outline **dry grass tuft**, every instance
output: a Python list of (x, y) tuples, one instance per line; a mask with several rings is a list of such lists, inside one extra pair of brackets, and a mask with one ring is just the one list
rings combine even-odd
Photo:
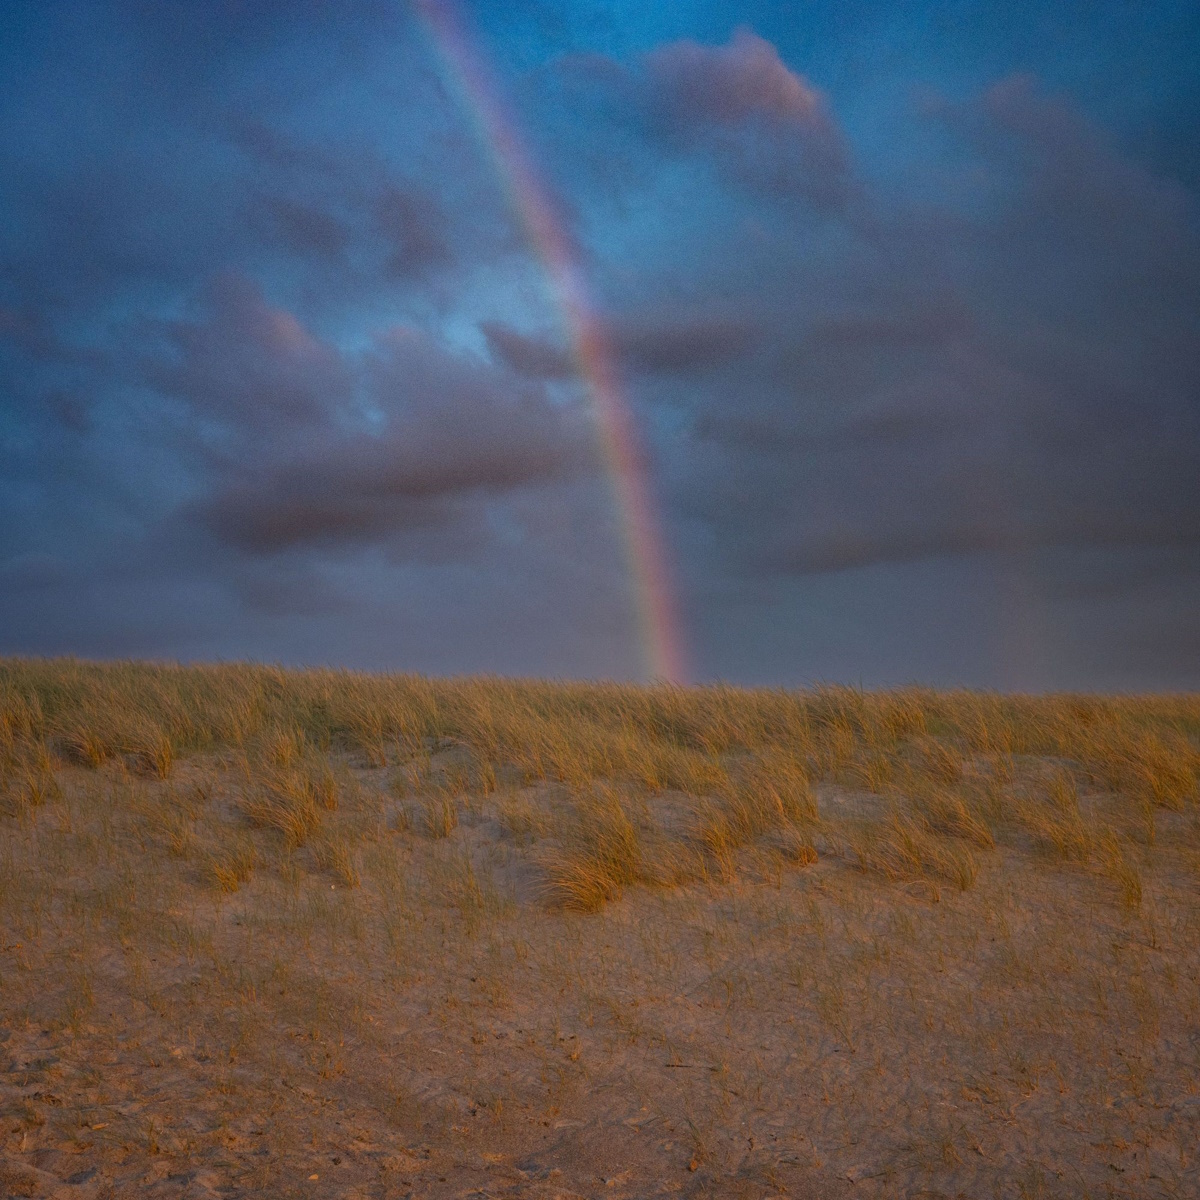
[(1143, 887), (1141, 875), (1127, 848), (1113, 831), (1109, 830), (1104, 832), (1099, 841), (1099, 855), (1104, 874), (1116, 884), (1123, 904), (1128, 909), (1136, 912), (1141, 909), (1143, 900)]
[(792, 756), (777, 754), (758, 757), (750, 763), (742, 764), (735, 778), (717, 795), (705, 798), (697, 805), (692, 837), (711, 859), (720, 877), (729, 880), (735, 875), (735, 853), (748, 844), (770, 834), (794, 844), (796, 827), (817, 822), (817, 808), (806, 767)]
[(221, 891), (233, 894), (251, 878), (258, 863), (258, 854), (252, 842), (243, 837), (236, 840), (232, 845), (219, 849), (209, 857), (206, 865), (208, 876)]
[(1117, 784), (1124, 784), (1131, 792), (1145, 796), (1157, 807), (1178, 811), (1189, 803), (1195, 803), (1197, 796), (1197, 781), (1200, 774), (1200, 753), (1187, 739), (1173, 731), (1165, 734), (1145, 734), (1136, 740), (1119, 760)]
[(983, 849), (992, 849), (995, 844), (995, 839), (990, 829), (981, 817), (970, 810), (961, 796), (942, 788), (932, 788), (913, 797), (913, 809), (923, 818), (929, 830), (944, 836), (966, 840)]
[(771, 831), (817, 820), (818, 811), (807, 771), (803, 763), (786, 754), (760, 755), (742, 769), (734, 784), (716, 796), (713, 802), (714, 810), (724, 822), (734, 845), (739, 846)]
[(546, 849), (539, 854), (538, 861), (546, 876), (542, 893), (548, 905), (571, 911), (585, 913), (595, 912), (622, 894), (620, 884), (614, 879), (606, 864), (585, 854), (561, 849)]
[(943, 785), (952, 785), (958, 783), (963, 777), (965, 769), (965, 761), (961, 750), (952, 743), (925, 737), (915, 743), (920, 773)]
[(163, 780), (170, 777), (175, 761), (174, 748), (171, 739), (160, 729), (149, 726), (136, 732), (124, 749), (130, 766), (135, 773)]
[(43, 743), (37, 742), (19, 748), (13, 747), (0, 759), (0, 815), (24, 816), (61, 796), (61, 791), (53, 770), (52, 761)]
[(643, 840), (620, 794), (611, 786), (599, 783), (578, 799), (561, 833), (559, 846), (542, 850), (537, 858), (546, 876), (542, 894), (551, 905), (575, 911), (596, 911), (607, 902), (620, 896), (623, 888), (632, 884), (658, 882), (659, 876), (650, 869), (643, 853)]
[(813, 865), (818, 861), (818, 851), (808, 836), (797, 829), (782, 830), (779, 836), (779, 845), (780, 851), (786, 861), (797, 867), (805, 867)]
[(866, 790), (878, 794), (883, 794), (887, 792), (897, 777), (897, 764), (890, 753), (877, 750), (864, 750), (848, 765), (844, 773), (847, 782), (861, 786)]
[(924, 820), (896, 811), (885, 824), (878, 827), (860, 825), (851, 832), (846, 848), (862, 870), (880, 874), (893, 881), (934, 880), (949, 883), (964, 891), (974, 886), (978, 873), (978, 862), (970, 850), (957, 841), (946, 841), (934, 835)]
[(423, 807), (424, 828), (429, 837), (437, 839), (449, 837), (458, 826), (459, 820), (457, 799), (454, 792), (437, 791), (426, 797)]
[(1052, 774), (1045, 788), (1044, 795), (1031, 798), (1020, 805), (1017, 811), (1021, 822), (1032, 836), (1037, 845), (1059, 859), (1084, 863), (1091, 857), (1093, 845), (1093, 833), (1084, 819), (1080, 808), (1076, 782), (1069, 772), (1059, 770)]
[(353, 847), (342, 837), (327, 834), (314, 842), (312, 849), (314, 860), (318, 868), (330, 873), (347, 887), (356, 888), (361, 884), (361, 876)]
[(117, 753), (110, 734), (105, 729), (79, 723), (65, 729), (58, 738), (58, 744), (63, 754), (68, 760), (92, 769), (98, 769)]
[(250, 822), (257, 827), (278, 830), (288, 848), (303, 846), (321, 825), (323, 814), (336, 809), (338, 802), (337, 780), (326, 763), (283, 766), (273, 765), (272, 769), (248, 781), (247, 790), (240, 804), (241, 810)]

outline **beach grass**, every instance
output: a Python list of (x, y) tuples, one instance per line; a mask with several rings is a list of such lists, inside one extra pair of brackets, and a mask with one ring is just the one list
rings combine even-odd
[(230, 664), (203, 666), (0, 659), (0, 1190), (19, 1195), (514, 1195), (1200, 1195), (1200, 696), (1011, 695), (918, 688), (781, 690), (390, 675)]

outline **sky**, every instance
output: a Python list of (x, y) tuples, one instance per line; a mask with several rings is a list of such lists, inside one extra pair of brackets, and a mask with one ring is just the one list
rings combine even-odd
[[(279, 662), (427, 672), (645, 679), (663, 671), (654, 639), (678, 641), (680, 680), (780, 685), (921, 683), (1023, 690), (1200, 688), (1200, 11), (1192, 2), (986, 2), (514, 0), (500, 3), (282, 0), (0, 1), (0, 653)], [(580, 341), (581, 319), (603, 353), (609, 414)], [(629, 554), (640, 488), (650, 563)], [(613, 469), (612, 420), (627, 427), (627, 472)], [(553, 224), (557, 261), (529, 220), (531, 202)], [(654, 619), (649, 574), (664, 594)]]

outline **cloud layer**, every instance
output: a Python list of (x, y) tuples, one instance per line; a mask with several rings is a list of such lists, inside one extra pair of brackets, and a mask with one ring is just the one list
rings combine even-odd
[[(1185, 121), (1167, 60), (1141, 104), (1161, 139), (1134, 138), (1115, 116), (1115, 90), (1041, 78), (1003, 45), (960, 61), (914, 58), (852, 90), (856, 61), (882, 38), (906, 44), (895, 12), (870, 6), (827, 44), (790, 48), (747, 25), (610, 35), (568, 13), (510, 28), (494, 13), (480, 40), (501, 65), (537, 51), (502, 81), (580, 255), (617, 374), (644, 439), (699, 677), (792, 681), (824, 677), (1053, 686), (1200, 686), (1200, 200), (1175, 151)], [(23, 17), (4, 56), (0, 260), (0, 650), (238, 655), (407, 667), (630, 675), (641, 670), (618, 503), (600, 468), (589, 397), (542, 266), (527, 248), (490, 155), (405, 11), (367, 2), (334, 23), (306, 4), (188, 10), (178, 30), (155, 7), (77, 2)], [(1092, 50), (1107, 63), (1102, 22)]]

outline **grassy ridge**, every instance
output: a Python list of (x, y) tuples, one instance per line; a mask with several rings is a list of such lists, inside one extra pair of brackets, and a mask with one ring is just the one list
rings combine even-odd
[[(671, 884), (732, 875), (737, 850), (765, 838), (798, 863), (813, 860), (818, 833), (829, 850), (893, 878), (971, 886), (978, 850), (990, 848), (999, 829), (1024, 831), (1035, 847), (1064, 860), (1095, 863), (1112, 874), (1130, 903), (1139, 901), (1136, 874), (1122, 846), (1154, 843), (1155, 813), (1194, 801), (1200, 764), (1200, 699), (1195, 696), (1019, 696), (911, 688), (880, 692), (830, 687), (808, 691), (557, 683), (479, 678), (450, 680), (243, 665), (181, 666), (51, 660), (0, 661), (0, 793), (10, 813), (37, 806), (53, 791), (55, 761), (99, 768), (108, 763), (167, 781), (181, 756), (232, 751), (243, 778), (241, 809), (250, 826), (277, 831), (286, 849), (311, 841), (338, 805), (337, 754), (357, 756), (369, 767), (391, 769), (391, 790), (414, 798), (410, 811), (432, 835), (448, 836), (465, 801), (544, 782), (566, 787), (554, 812), (511, 811), (506, 820), (546, 836), (537, 858), (546, 876), (546, 898), (571, 907), (594, 910), (631, 883)], [(826, 782), (887, 799), (886, 806), (859, 805), (852, 821), (822, 821), (812, 792)], [(685, 811), (654, 815), (645, 801), (667, 793), (682, 798)], [(1084, 814), (1080, 789), (1111, 800)], [(454, 763), (431, 770), (431, 756), (455, 747)], [(349, 850), (331, 852), (349, 866)]]

